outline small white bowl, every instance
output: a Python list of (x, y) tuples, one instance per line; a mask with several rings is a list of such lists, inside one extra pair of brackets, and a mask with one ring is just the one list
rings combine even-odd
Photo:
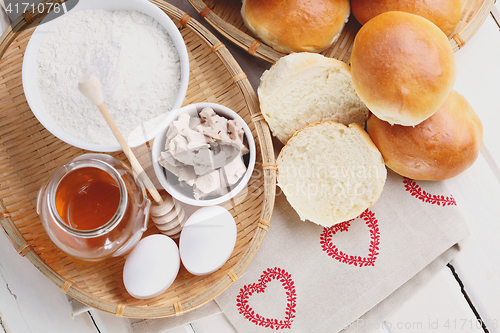
[[(179, 91), (171, 110), (179, 109), (182, 105), (187, 91), (189, 76), (189, 59), (185, 43), (178, 29), (166, 13), (147, 0), (86, 0), (80, 2), (65, 15), (52, 20), (55, 14), (54, 12), (48, 14), (34, 32), (27, 46), (23, 61), (22, 74), (23, 89), (29, 106), (40, 123), (55, 136), (69, 144), (87, 150), (101, 152), (110, 152), (122, 150), (119, 144), (108, 145), (85, 142), (76, 138), (62, 129), (47, 111), (40, 94), (38, 83), (38, 54), (41, 43), (47, 33), (58, 20), (79, 10), (100, 9), (109, 11), (124, 10), (135, 10), (154, 18), (166, 31), (172, 40), (180, 58), (181, 76)], [(170, 111), (164, 119), (151, 131), (140, 138), (127, 143), (132, 147), (138, 146), (154, 138), (168, 123)]]
[[(195, 206), (210, 206), (220, 204), (229, 200), (234, 197), (246, 187), (254, 168), (256, 157), (256, 149), (254, 140), (251, 131), (246, 123), (237, 113), (226, 107), (218, 104), (210, 103), (198, 103), (188, 105), (180, 109), (169, 115), (169, 123), (164, 128), (156, 137), (153, 144), (152, 153), (152, 160), (155, 173), (157, 178), (164, 189), (176, 199), (184, 203)], [(181, 113), (187, 113), (193, 117), (198, 115), (201, 110), (206, 107), (210, 107), (218, 114), (228, 119), (234, 119), (238, 121), (242, 124), (245, 134), (246, 141), (249, 151), (249, 157), (246, 172), (233, 189), (226, 194), (213, 198), (196, 200), (193, 194), (193, 190), (191, 186), (186, 185), (181, 187), (177, 177), (163, 168), (158, 162), (161, 152), (165, 150), (166, 134), (171, 123), (178, 118)]]

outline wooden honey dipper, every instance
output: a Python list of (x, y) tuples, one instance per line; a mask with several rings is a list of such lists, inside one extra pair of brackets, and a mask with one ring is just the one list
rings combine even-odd
[(178, 238), (183, 225), (185, 221), (185, 212), (175, 200), (168, 194), (161, 195), (145, 172), (125, 140), (112, 118), (104, 104), (104, 99), (100, 81), (95, 75), (87, 75), (81, 79), (78, 85), (79, 91), (93, 104), (97, 106), (131, 164), (132, 168), (140, 181), (142, 181), (146, 188), (157, 205), (151, 205), (150, 214), (158, 229), (164, 234), (173, 238)]

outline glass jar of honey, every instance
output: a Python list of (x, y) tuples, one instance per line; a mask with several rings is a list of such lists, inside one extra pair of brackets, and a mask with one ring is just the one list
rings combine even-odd
[(85, 154), (71, 160), (57, 168), (46, 183), (39, 190), (37, 202), (37, 212), (49, 237), (60, 250), (75, 258), (90, 261), (97, 261), (113, 256), (119, 256), (125, 254), (135, 246), (147, 228), (150, 204), (141, 182), (135, 180), (131, 170), (119, 160), (107, 154)]

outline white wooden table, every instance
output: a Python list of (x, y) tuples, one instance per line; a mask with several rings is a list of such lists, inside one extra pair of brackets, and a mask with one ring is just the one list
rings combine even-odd
[[(455, 53), (458, 71), (455, 89), (467, 99), (481, 118), (484, 129), (484, 143), (479, 158), (472, 167), (460, 175), (447, 181), (471, 231), (471, 236), (464, 241), (462, 249), (458, 256), (423, 288), (377, 329), (379, 333), (414, 332), (500, 332), (500, 80), (500, 3), (497, 2), (481, 28), (463, 48)], [(95, 310), (71, 318), (66, 296), (37, 270), (27, 259), (18, 255), (4, 234), (0, 232), (0, 332), (17, 333), (56, 333), (60, 332), (85, 333), (93, 332), (110, 333), (125, 333), (130, 331), (128, 320)], [(170, 331), (172, 333), (235, 333), (234, 329), (223, 315), (216, 315)], [(222, 40), (238, 60), (254, 86), (263, 70), (270, 65), (256, 60)], [(173, 4), (190, 14), (197, 20), (202, 21), (186, 0), (173, 0)], [(484, 324), (478, 322), (479, 317)]]

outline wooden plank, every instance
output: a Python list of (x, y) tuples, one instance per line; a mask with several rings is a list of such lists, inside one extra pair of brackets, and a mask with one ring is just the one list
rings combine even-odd
[(497, 21), (498, 20), (498, 16), (495, 14), (500, 13), (500, 2), (495, 2), (492, 9), (493, 14), (497, 17)]
[(2, 324), (6, 332), (36, 332), (44, 333), (63, 332), (82, 333), (97, 332), (91, 320), (87, 315), (83, 315), (71, 318), (70, 311), (65, 295), (49, 280), (44, 276), (26, 259), (17, 254), (4, 233), (0, 231), (0, 315)]
[(463, 242), (461, 252), (453, 259), (452, 263), (463, 282), (467, 292), (484, 320), (490, 332), (499, 332), (500, 310), (500, 268), (498, 264), (500, 256), (500, 186), (487, 161), (481, 154), (475, 164), (469, 169), (460, 175), (446, 182), (452, 192), (471, 231), (471, 236)]
[[(497, 127), (500, 122), (500, 95), (498, 88), (500, 81), (500, 67), (498, 64), (498, 59), (500, 52), (500, 37), (498, 27), (490, 14), (486, 19), (483, 25), (464, 47), (456, 52), (455, 55), (457, 66), (457, 77), (454, 89), (464, 96), (469, 102), (476, 112), (482, 121), (483, 127), (484, 146), (491, 156), (492, 161), (490, 163), (493, 170), (497, 170), (500, 165), (500, 132)], [(500, 174), (495, 174), (495, 178), (500, 179)], [(496, 5), (498, 9), (498, 2)]]
[(393, 315), (384, 322), (389, 332), (394, 333), (423, 332), (438, 332), (483, 333), (480, 324), (476, 323), (476, 318), (465, 300), (455, 279), (448, 267), (445, 267), (410, 299)]
[(132, 331), (129, 324), (128, 319), (107, 313), (96, 309), (93, 309), (89, 311), (96, 325), (101, 333), (131, 333)]
[[(462, 243), (462, 250), (452, 262), (464, 285), (465, 289), (489, 331), (499, 333), (500, 309), (500, 270), (496, 258), (500, 258), (500, 245), (497, 238), (500, 233), (500, 147), (500, 132), (495, 124), (500, 120), (499, 106), (500, 98), (497, 87), (500, 80), (500, 66), (498, 66), (498, 55), (500, 51), (500, 31), (498, 25), (500, 4), (496, 3), (492, 9), (492, 13), (473, 39), (461, 50), (456, 55), (459, 70), (455, 89), (467, 98), (482, 120), (484, 131), (484, 144), (479, 158), (470, 169), (447, 182), (470, 228), (472, 235)], [(477, 86), (471, 85), (470, 82), (478, 82)]]

